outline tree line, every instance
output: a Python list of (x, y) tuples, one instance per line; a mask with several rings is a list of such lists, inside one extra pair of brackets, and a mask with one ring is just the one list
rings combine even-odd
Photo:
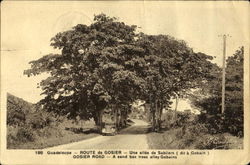
[[(102, 121), (102, 116), (105, 108), (111, 108), (116, 116), (117, 120), (126, 120), (131, 103), (138, 99), (145, 100), (150, 106), (150, 111), (152, 118), (152, 131), (159, 131), (161, 128), (161, 117), (163, 109), (171, 104), (170, 100), (173, 96), (177, 99), (192, 89), (201, 87), (211, 81), (214, 77), (215, 71), (221, 70), (218, 66), (210, 61), (214, 58), (201, 52), (195, 52), (182, 40), (178, 40), (173, 37), (166, 35), (150, 35), (143, 33), (137, 31), (137, 26), (133, 25), (128, 25), (114, 17), (110, 17), (104, 14), (94, 15), (93, 23), (89, 25), (78, 24), (70, 30), (57, 33), (51, 40), (51, 46), (60, 50), (61, 54), (48, 54), (39, 59), (30, 62), (31, 68), (24, 71), (24, 75), (33, 76), (43, 73), (50, 73), (49, 77), (39, 83), (45, 97), (38, 102), (43, 108), (59, 115), (64, 115), (70, 118), (80, 117), (82, 119), (88, 119), (93, 118), (97, 126), (101, 129)], [(118, 127), (121, 124), (125, 122), (117, 122)]]
[(244, 125), (244, 87), (243, 89), (244, 83), (243, 84), (244, 76), (244, 47), (240, 47), (233, 55), (227, 58), (226, 63), (227, 64), (225, 69), (226, 73), (225, 90), (225, 111), (223, 114), (221, 113), (222, 87), (222, 69), (220, 68), (211, 71), (213, 78), (208, 82), (204, 83), (204, 85), (197, 90), (192, 96), (192, 104), (197, 107), (201, 109), (203, 113), (202, 113), (200, 117), (203, 122), (209, 123), (209, 125), (213, 131), (218, 133), (223, 132), (229, 132), (234, 135), (242, 137), (244, 134), (243, 123)]

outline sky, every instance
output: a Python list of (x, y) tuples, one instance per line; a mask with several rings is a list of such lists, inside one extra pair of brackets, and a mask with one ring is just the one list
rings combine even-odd
[(227, 39), (227, 56), (230, 56), (241, 46), (249, 47), (249, 6), (247, 1), (227, 1), (187, 2), (181, 1), (177, 2), (157, 1), (105, 1), (107, 2), (99, 1), (94, 2), (88, 1), (32, 1), (28, 2), (22, 1), (3, 1), (1, 4), (1, 83), (2, 92), (8, 92), (29, 101), (34, 103), (40, 100), (44, 96), (40, 96), (41, 90), (36, 87), (38, 82), (45, 78), (45, 75), (33, 77), (27, 77), (23, 75), (23, 71), (29, 68), (29, 62), (37, 59), (49, 53), (59, 52), (50, 46), (50, 40), (56, 33), (67, 30), (78, 24), (91, 24), (94, 14), (104, 13), (109, 16), (115, 17), (129, 25), (136, 25), (141, 28), (137, 29), (147, 34), (161, 34), (170, 35), (178, 39), (185, 40), (192, 49), (197, 52), (202, 52), (215, 57), (214, 62), (221, 66), (222, 64), (222, 38), (217, 35), (228, 34), (232, 36)]

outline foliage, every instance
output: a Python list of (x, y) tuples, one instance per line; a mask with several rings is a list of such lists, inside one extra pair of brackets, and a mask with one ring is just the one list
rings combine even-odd
[(18, 131), (16, 135), (19, 139), (19, 141), (24, 142), (33, 141), (35, 140), (35, 136), (33, 132), (30, 128), (26, 127), (21, 127)]
[(7, 125), (7, 148), (9, 148), (9, 146), (14, 145), (16, 145), (18, 143), (18, 139), (16, 135), (17, 133), (18, 128), (12, 127), (14, 126)]
[[(223, 134), (218, 134), (212, 135), (210, 134), (206, 124), (199, 123), (197, 120), (195, 121), (187, 124), (181, 127), (179, 127), (173, 128), (161, 133), (151, 133), (147, 134), (147, 137), (150, 149), (227, 149), (231, 149), (242, 148), (242, 139), (237, 138), (236, 140), (235, 137), (229, 135)], [(231, 144), (233, 141), (234, 145)]]
[(27, 102), (20, 98), (18, 98), (14, 96), (9, 93), (7, 93), (7, 124), (9, 125), (16, 126), (14, 125), (19, 126), (25, 124), (26, 120), (27, 120), (26, 115), (27, 114), (34, 111), (35, 107), (30, 103)]
[(201, 123), (206, 123), (206, 125), (208, 129), (210, 134), (216, 134), (224, 132), (223, 119), (222, 121), (221, 114), (206, 114), (202, 113), (202, 114), (198, 116), (200, 124)]
[(180, 143), (179, 147), (184, 148), (191, 147), (191, 146), (196, 149), (228, 149), (229, 147), (229, 143), (228, 141), (223, 134), (217, 132), (216, 134), (211, 134), (210, 126), (211, 125), (202, 123), (198, 120), (194, 120), (191, 122), (189, 122), (182, 126), (181, 125), (181, 129), (175, 134), (176, 138), (181, 138), (179, 143)]
[(127, 104), (133, 100), (134, 93), (138, 91), (143, 84), (142, 80), (133, 69), (137, 63), (133, 60), (138, 57), (143, 53), (142, 49), (136, 46), (135, 31), (136, 26), (130, 26), (118, 21), (114, 18), (109, 17), (103, 14), (101, 14), (94, 17), (94, 23), (88, 26), (80, 24), (76, 26), (71, 30), (58, 33), (52, 40), (51, 45), (55, 48), (61, 50), (61, 54), (50, 54), (35, 61), (30, 61), (31, 69), (25, 70), (24, 74), (30, 76), (40, 74), (44, 72), (49, 72), (50, 76), (45, 80), (40, 83), (46, 97), (39, 102), (46, 109), (57, 113), (61, 115), (67, 115), (70, 119), (79, 116), (84, 119), (94, 118), (97, 124), (101, 123), (100, 115), (102, 110), (110, 103), (115, 103), (119, 106), (122, 102)]
[(191, 114), (185, 113), (177, 113), (176, 116), (176, 118), (173, 124), (174, 127), (180, 127), (186, 125), (184, 124), (188, 124), (191, 117)]
[(147, 65), (142, 71), (145, 76), (145, 80), (147, 81), (147, 85), (145, 89), (145, 100), (151, 104), (151, 110), (154, 130), (159, 130), (161, 126), (160, 121), (162, 113), (163, 107), (167, 107), (171, 103), (170, 98), (174, 96), (179, 95), (186, 92), (190, 89), (196, 87), (201, 84), (201, 82), (209, 78), (210, 74), (210, 69), (214, 66), (210, 61), (213, 57), (200, 53), (195, 53), (192, 49), (188, 47), (185, 41), (179, 40), (169, 36), (161, 35), (142, 35), (138, 41), (148, 55), (144, 57), (145, 61)]
[[(33, 104), (27, 102), (22, 99), (8, 93), (7, 96), (7, 141), (8, 145), (14, 145), (20, 143), (24, 143), (36, 141), (37, 135), (36, 131), (38, 131), (46, 127), (51, 129), (53, 118), (54, 120), (53, 114), (49, 114), (49, 113), (41, 109), (37, 106)], [(21, 116), (22, 118), (19, 117)]]
[[(24, 100), (10, 94), (7, 94), (7, 101), (9, 105), (7, 107), (7, 114), (10, 120), (7, 124), (7, 149), (21, 149), (42, 148), (67, 143), (74, 141), (85, 139), (91, 137), (98, 135), (94, 133), (90, 135), (85, 134), (86, 130), (90, 128), (94, 129), (94, 123), (90, 121), (88, 122), (82, 121), (79, 127), (79, 124), (74, 124), (72, 120), (68, 120), (61, 116), (57, 117), (53, 114), (45, 111), (40, 107), (25, 101)], [(16, 116), (14, 114), (22, 112), (23, 116), (26, 120), (18, 120), (14, 117), (15, 118), (11, 118), (9, 116)], [(65, 129), (70, 127), (72, 128), (84, 130), (81, 134), (77, 134), (72, 131)]]
[(212, 57), (202, 53), (195, 53), (185, 42), (166, 35), (149, 35), (141, 33), (136, 33), (136, 25), (128, 25), (104, 14), (99, 14), (94, 17), (94, 22), (89, 26), (81, 24), (76, 25), (72, 30), (61, 32), (51, 39), (51, 45), (62, 52), (59, 54), (49, 54), (37, 60), (30, 62), (31, 68), (24, 71), (27, 76), (34, 76), (46, 72), (50, 74), (48, 78), (42, 81), (40, 85), (45, 96), (39, 103), (46, 109), (57, 114), (69, 116), (67, 118), (75, 118), (79, 116), (83, 119), (87, 119), (94, 118), (97, 125), (101, 126), (103, 110), (109, 105), (113, 105), (117, 110), (116, 114), (123, 114), (121, 116), (126, 118), (127, 113), (129, 105), (137, 99), (141, 99), (150, 104), (153, 122), (153, 129), (158, 130), (161, 128), (160, 123), (163, 108), (169, 106), (171, 97), (187, 91), (191, 88), (196, 87), (206, 80), (210, 75), (210, 71), (213, 65), (210, 61)]
[[(221, 115), (221, 73), (220, 69), (215, 70), (210, 73), (214, 75), (211, 80), (205, 83), (202, 89), (204, 93), (196, 94), (196, 97), (193, 101), (194, 104), (202, 109), (204, 113), (200, 117), (200, 121), (208, 123), (210, 127), (211, 132), (215, 133), (224, 132), (229, 132), (234, 135), (243, 136), (243, 76), (243, 62), (244, 48), (242, 47), (238, 50), (237, 50), (233, 56), (228, 57), (227, 62), (226, 73), (226, 77), (225, 92), (226, 90), (225, 99), (225, 113)], [(197, 96), (201, 97), (197, 100)]]
[(231, 133), (235, 135), (243, 136), (243, 123), (244, 117), (243, 119), (244, 112), (243, 114), (244, 109), (243, 104), (243, 72), (244, 68), (243, 66), (244, 62), (243, 57), (244, 59), (244, 49), (242, 46), (240, 49), (235, 52), (235, 54), (227, 59), (226, 78), (226, 92), (225, 101), (226, 99), (225, 119), (224, 123), (226, 127), (225, 129)]
[(229, 144), (226, 138), (221, 134), (219, 135), (212, 135), (214, 136), (209, 135), (205, 135), (203, 138), (199, 139), (198, 138), (198, 142), (195, 147), (198, 149), (229, 149)]
[(43, 112), (42, 110), (39, 111), (30, 115), (29, 118), (27, 122), (27, 124), (31, 126), (31, 128), (36, 129), (41, 129), (47, 126), (53, 125), (52, 124), (54, 121), (55, 123), (55, 117), (50, 113)]
[(167, 130), (175, 128), (181, 128), (191, 124), (195, 122), (197, 122), (197, 116), (191, 113), (183, 112), (178, 111), (176, 112), (172, 110), (169, 110), (163, 114), (162, 117), (162, 127), (166, 129)]
[(190, 124), (188, 124), (184, 126), (182, 126), (181, 132), (178, 134), (176, 135), (179, 136), (182, 138), (182, 142), (185, 146), (189, 146), (197, 140), (197, 136), (198, 137), (204, 136), (203, 135), (208, 133), (208, 131), (205, 125), (203, 124), (198, 123), (192, 124), (188, 123)]
[[(223, 134), (221, 134), (221, 129), (215, 127), (217, 126), (218, 127), (222, 124), (215, 123), (218, 121), (214, 119), (214, 125), (204, 123), (201, 121), (201, 117), (193, 117), (191, 114), (178, 112), (177, 115), (177, 119), (173, 122), (169, 128), (174, 129), (176, 129), (175, 136), (176, 139), (179, 139), (178, 145), (178, 148), (185, 148), (192, 147), (196, 149), (228, 149), (229, 145), (227, 140)], [(168, 115), (170, 119), (172, 119), (171, 113), (165, 113), (168, 114), (165, 118), (168, 118)], [(171, 120), (166, 120), (165, 123), (169, 124)], [(172, 114), (174, 114), (173, 111)]]

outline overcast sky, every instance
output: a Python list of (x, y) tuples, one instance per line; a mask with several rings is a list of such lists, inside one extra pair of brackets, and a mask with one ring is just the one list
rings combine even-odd
[(248, 46), (249, 42), (249, 26), (248, 22), (249, 18), (249, 7), (248, 2), (197, 2), (172, 2), (140, 1), (135, 2), (125, 1), (90, 2), (78, 1), (72, 2), (56, 1), (52, 2), (46, 1), (30, 2), (4, 1), (1, 5), (1, 67), (2, 91), (7, 91), (30, 102), (36, 102), (41, 99), (40, 90), (36, 88), (36, 84), (44, 77), (42, 76), (28, 78), (23, 75), (23, 70), (29, 67), (28, 62), (39, 58), (47, 54), (56, 51), (50, 46), (50, 39), (58, 32), (70, 29), (77, 24), (90, 24), (93, 19), (94, 14), (106, 13), (109, 16), (118, 17), (119, 20), (131, 25), (137, 25), (141, 27), (139, 30), (148, 34), (167, 34), (179, 39), (185, 40), (194, 51), (199, 51), (216, 57), (213, 62), (221, 66), (222, 60), (222, 38), (217, 36), (223, 34), (229, 34), (233, 37), (229, 38), (227, 44), (227, 56), (232, 55), (239, 46)]

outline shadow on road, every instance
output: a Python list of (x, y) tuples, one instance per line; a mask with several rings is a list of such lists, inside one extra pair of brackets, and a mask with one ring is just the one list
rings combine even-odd
[(98, 130), (95, 128), (83, 128), (85, 129), (81, 128), (77, 128), (71, 127), (70, 128), (66, 127), (65, 130), (71, 131), (77, 134), (85, 134), (98, 133)]
[[(150, 132), (150, 126), (146, 124), (148, 123), (143, 122), (143, 124), (141, 120), (132, 119), (134, 120), (129, 120), (127, 121), (127, 125), (126, 127), (121, 129), (118, 134), (124, 135), (128, 134), (132, 135), (139, 134), (146, 134)], [(99, 133), (97, 129), (98, 128), (84, 128), (66, 127), (65, 130), (71, 131), (77, 134), (94, 134)]]
[(119, 134), (123, 135), (126, 134), (145, 134), (149, 133), (150, 130), (148, 129), (151, 127), (147, 126), (142, 125), (144, 126), (137, 125), (139, 126), (133, 126), (120, 131)]

